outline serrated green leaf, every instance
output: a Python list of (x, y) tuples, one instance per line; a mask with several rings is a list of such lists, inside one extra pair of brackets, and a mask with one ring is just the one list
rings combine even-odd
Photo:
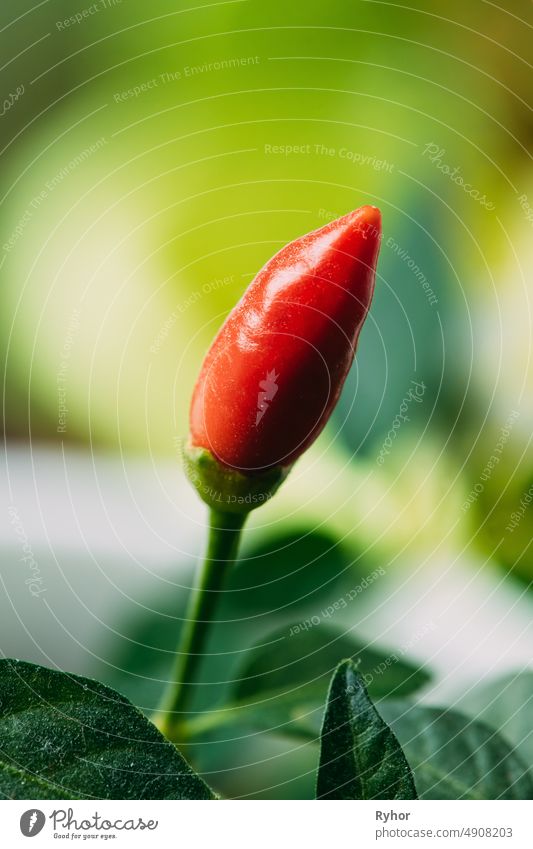
[(407, 703), (383, 702), (380, 706), (380, 711), (399, 739), (414, 774), (416, 786), (421, 799), (468, 799), (472, 800), (517, 799), (533, 799), (533, 781), (531, 775), (516, 753), (500, 735), (483, 723), (452, 710), (443, 710), (422, 706), (412, 706)]
[(124, 697), (98, 682), (20, 661), (0, 659), (0, 795), (5, 798), (28, 799), (61, 799), (84, 798), (109, 799), (213, 799), (214, 795), (205, 783), (190, 767), (174, 746)]
[(362, 678), (353, 662), (348, 660), (341, 662), (332, 678), (321, 735), (321, 745), (317, 784), (317, 799), (355, 799), (409, 800), (417, 798), (414, 782), (409, 766), (395, 735), (383, 720), (370, 699)]
[(500, 733), (511, 744), (528, 767), (533, 769), (533, 671), (523, 671), (503, 677), (469, 689), (458, 703), (458, 707), (470, 716), (482, 720)]

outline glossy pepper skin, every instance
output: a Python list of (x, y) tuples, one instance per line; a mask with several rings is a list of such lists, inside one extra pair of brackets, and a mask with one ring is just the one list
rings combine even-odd
[(209, 349), (194, 390), (190, 413), (190, 447), (206, 449), (223, 465), (247, 475), (263, 472), (276, 466), (289, 467), (319, 435), (335, 406), (354, 358), (358, 337), (372, 299), (375, 271), (381, 236), (381, 216), (377, 207), (364, 206), (288, 244), (262, 268), (228, 317)]

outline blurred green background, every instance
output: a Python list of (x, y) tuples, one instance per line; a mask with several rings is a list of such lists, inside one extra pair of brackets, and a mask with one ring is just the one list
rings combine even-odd
[[(359, 344), (358, 356), (333, 420), (275, 500), (253, 518), (242, 562), (228, 591), (205, 671), (208, 705), (233, 677), (240, 652), (276, 627), (315, 614), (380, 565), (387, 575), (336, 617), (341, 627), (386, 645), (412, 640), (416, 627), (435, 626), (408, 652), (438, 671), (429, 699), (453, 698), (465, 683), (528, 663), (532, 648), (530, 582), (533, 575), (533, 514), (531, 273), (533, 220), (531, 2), (518, 0), (508, 10), (486, 1), (396, 4), (371, 0), (288, 3), (236, 0), (198, 5), (109, 0), (82, 2), (7, 0), (0, 11), (3, 97), (0, 186), (0, 337), (5, 435), (3, 499), (18, 511), (19, 525), (7, 516), (2, 539), (2, 651), (106, 679), (149, 710), (161, 690), (201, 541), (204, 512), (181, 478), (176, 443), (187, 431), (188, 401), (201, 360), (217, 328), (258, 269), (282, 244), (364, 203), (382, 208), (384, 232), (374, 303)], [(271, 735), (208, 748), (197, 756), (216, 785), (234, 795), (308, 796), (315, 754)], [(30, 598), (20, 554), (20, 527), (34, 553), (46, 593)], [(425, 389), (398, 429), (393, 423), (414, 381)]]

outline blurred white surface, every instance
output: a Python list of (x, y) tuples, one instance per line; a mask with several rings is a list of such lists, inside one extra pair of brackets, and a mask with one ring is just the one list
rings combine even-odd
[[(1, 575), (3, 588), (0, 600), (0, 650), (4, 654), (96, 676), (106, 654), (102, 649), (110, 634), (116, 634), (121, 620), (167, 589), (189, 583), (189, 574), (203, 545), (205, 508), (193, 494), (177, 463), (144, 461), (49, 448), (30, 451), (26, 446), (12, 446), (4, 456), (1, 492), (3, 520), (0, 524)], [(427, 698), (434, 702), (452, 700), (482, 678), (491, 678), (531, 663), (533, 640), (533, 603), (518, 583), (503, 580), (502, 574), (466, 553), (450, 551), (445, 556), (439, 548), (427, 563), (395, 564), (370, 592), (360, 595), (355, 606), (336, 621), (345, 628), (354, 627), (370, 641), (395, 648), (430, 665), (437, 679)], [(26, 582), (38, 568), (42, 592), (33, 596)], [(25, 542), (37, 567), (30, 568)]]
[[(190, 490), (176, 463), (154, 465), (134, 459), (125, 463), (113, 456), (49, 448), (31, 451), (25, 446), (13, 446), (4, 455), (1, 491), (0, 556), (3, 590), (0, 601), (0, 649), (2, 653), (87, 674), (98, 674), (99, 646), (105, 645), (106, 636), (119, 626), (120, 619), (145, 604), (146, 599), (180, 584), (180, 576), (188, 575), (201, 549), (204, 513), (202, 505), (190, 496)], [(187, 505), (188, 515), (184, 516), (180, 505)], [(28, 584), (37, 575), (37, 584)]]

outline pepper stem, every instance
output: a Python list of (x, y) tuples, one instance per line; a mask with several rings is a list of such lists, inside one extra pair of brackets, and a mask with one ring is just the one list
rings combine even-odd
[(248, 514), (223, 512), (211, 508), (209, 518), (209, 530), (207, 550), (196, 587), (192, 590), (177, 651), (172, 675), (154, 721), (162, 733), (169, 737), (174, 735), (186, 716), (194, 689), (194, 684), (220, 593), (230, 568), (236, 558), (242, 529)]

